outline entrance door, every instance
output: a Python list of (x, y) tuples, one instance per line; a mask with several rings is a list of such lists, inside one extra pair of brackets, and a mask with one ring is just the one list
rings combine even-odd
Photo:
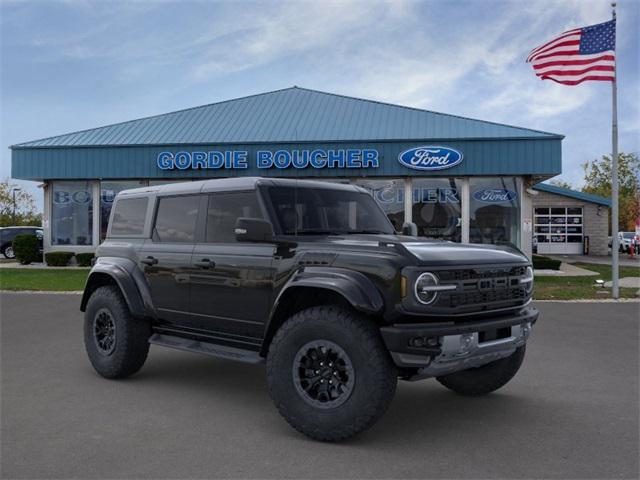
[(146, 241), (140, 252), (141, 267), (146, 277), (154, 305), (160, 318), (169, 322), (186, 325), (191, 323), (189, 312), (189, 300), (191, 259), (195, 243), (196, 227), (200, 199), (200, 195), (182, 195), (182, 196), (159, 197), (152, 239)]
[(548, 207), (536, 207), (534, 216), (535, 222), (534, 233), (538, 251), (539, 254), (582, 254), (583, 250), (583, 211), (582, 207)]
[(209, 330), (225, 339), (242, 344), (248, 348), (257, 347), (263, 334), (269, 311), (269, 301), (273, 285), (273, 274), (272, 265), (276, 245), (264, 243), (236, 243), (234, 228), (238, 217), (263, 218), (255, 191), (215, 193), (209, 194), (204, 243), (196, 244), (193, 254), (191, 281), (191, 313), (201, 329)]

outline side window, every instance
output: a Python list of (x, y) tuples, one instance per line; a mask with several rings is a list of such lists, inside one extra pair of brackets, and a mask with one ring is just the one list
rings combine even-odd
[(111, 229), (111, 235), (139, 235), (143, 233), (145, 219), (147, 210), (148, 198), (142, 197), (140, 198), (119, 199), (116, 203), (113, 214)]
[(200, 195), (190, 195), (186, 196), (181, 196), (160, 198), (159, 201), (153, 235), (154, 241), (162, 242), (183, 243), (191, 243), (195, 241), (195, 236), (198, 207), (200, 200)]
[(234, 229), (237, 218), (241, 217), (262, 218), (262, 214), (260, 210), (256, 196), (256, 192), (236, 192), (232, 193), (223, 193), (210, 195), (207, 215), (206, 238), (206, 243), (232, 243), (236, 241)]

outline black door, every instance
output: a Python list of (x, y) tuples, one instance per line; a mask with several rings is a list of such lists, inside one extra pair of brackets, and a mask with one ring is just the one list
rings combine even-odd
[(257, 347), (264, 332), (265, 322), (268, 317), (273, 276), (272, 264), (275, 250), (275, 244), (259, 243), (238, 243), (235, 239), (234, 227), (237, 217), (264, 218), (254, 191), (244, 192), (214, 193), (209, 195), (204, 241), (196, 244), (193, 254), (191, 281), (191, 313), (202, 328), (248, 348)]
[(196, 230), (200, 199), (205, 198), (198, 195), (184, 195), (182, 196), (160, 197), (157, 206), (152, 239), (145, 242), (139, 254), (142, 268), (148, 281), (153, 302), (159, 316), (162, 320), (188, 326), (192, 324), (189, 308), (190, 278), (191, 262), (196, 236)]

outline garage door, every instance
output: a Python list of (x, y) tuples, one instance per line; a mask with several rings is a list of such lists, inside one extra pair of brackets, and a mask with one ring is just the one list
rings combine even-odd
[(534, 238), (537, 242), (537, 249), (539, 254), (582, 254), (583, 230), (583, 212), (582, 207), (550, 207), (535, 207), (534, 218)]

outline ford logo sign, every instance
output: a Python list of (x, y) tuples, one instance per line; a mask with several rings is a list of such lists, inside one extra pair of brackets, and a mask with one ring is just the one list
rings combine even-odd
[(475, 200), (488, 203), (492, 203), (507, 202), (511, 201), (517, 198), (517, 193), (514, 191), (506, 189), (482, 189), (474, 192), (473, 197)]
[(459, 151), (447, 147), (437, 146), (420, 146), (406, 150), (399, 154), (398, 159), (401, 164), (409, 168), (420, 170), (437, 170), (450, 168), (462, 162), (463, 156)]

